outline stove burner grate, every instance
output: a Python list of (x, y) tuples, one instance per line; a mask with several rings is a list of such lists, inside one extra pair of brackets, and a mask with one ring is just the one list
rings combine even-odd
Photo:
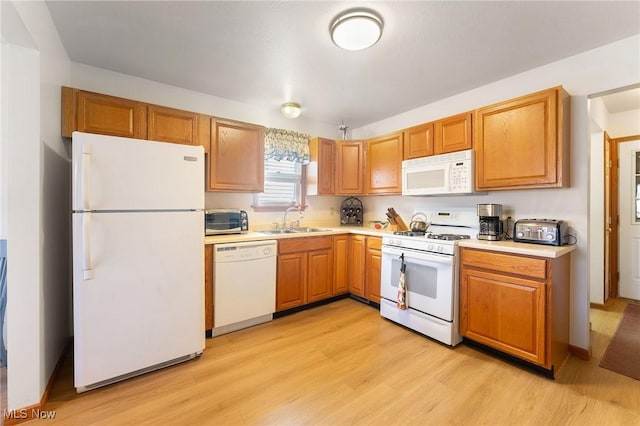
[(393, 233), (394, 235), (407, 236), (425, 236), (425, 232), (421, 231), (394, 231)]
[(426, 236), (427, 239), (446, 240), (455, 240), (470, 239), (470, 235), (456, 234), (434, 234), (432, 233), (427, 235)]

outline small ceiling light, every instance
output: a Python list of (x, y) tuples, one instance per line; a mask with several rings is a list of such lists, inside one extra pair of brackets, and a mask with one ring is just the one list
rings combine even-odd
[(281, 111), (284, 116), (288, 118), (297, 118), (301, 113), (301, 107), (299, 103), (291, 102), (286, 102), (288, 103), (283, 103), (281, 106)]
[(332, 41), (338, 46), (347, 50), (360, 50), (365, 49), (375, 44), (380, 38), (382, 33), (383, 25), (382, 19), (372, 11), (366, 10), (348, 10), (337, 16), (330, 26), (330, 30)]

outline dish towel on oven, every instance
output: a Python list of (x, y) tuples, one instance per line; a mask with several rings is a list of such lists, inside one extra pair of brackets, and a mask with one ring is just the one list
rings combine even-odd
[(406, 265), (404, 261), (404, 253), (400, 257), (401, 261), (400, 274), (398, 287), (397, 300), (397, 307), (402, 310), (407, 310), (407, 301), (406, 286), (405, 279)]

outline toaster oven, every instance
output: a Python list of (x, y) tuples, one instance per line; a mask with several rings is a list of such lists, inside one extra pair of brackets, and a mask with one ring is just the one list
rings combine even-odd
[(205, 236), (225, 234), (239, 234), (248, 232), (248, 216), (246, 211), (234, 209), (211, 209), (204, 212), (205, 230)]
[(563, 220), (547, 219), (524, 219), (515, 221), (513, 239), (514, 242), (520, 242), (549, 245), (560, 246), (568, 243), (567, 239), (568, 227), (567, 223)]

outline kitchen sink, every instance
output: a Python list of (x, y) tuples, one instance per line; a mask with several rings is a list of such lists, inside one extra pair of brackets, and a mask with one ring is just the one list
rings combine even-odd
[(330, 229), (322, 228), (304, 227), (300, 227), (298, 228), (291, 228), (292, 231), (298, 233), (321, 232), (330, 231)]
[(256, 231), (256, 232), (270, 235), (274, 235), (287, 234), (295, 233), (297, 232), (291, 229), (267, 229), (269, 230), (264, 230)]
[(290, 234), (305, 233), (322, 232), (331, 230), (326, 228), (302, 227), (295, 227), (297, 228), (276, 229), (272, 229), (257, 231), (257, 232), (270, 235)]

